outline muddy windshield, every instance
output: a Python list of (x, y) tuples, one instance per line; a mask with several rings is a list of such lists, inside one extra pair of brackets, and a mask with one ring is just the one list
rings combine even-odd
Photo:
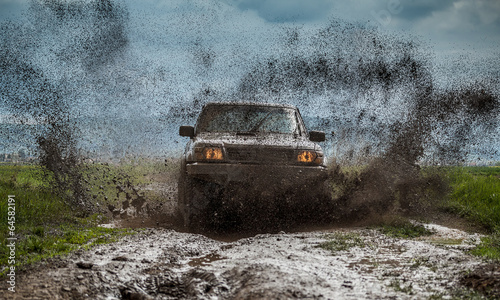
[(298, 124), (294, 109), (288, 108), (235, 105), (233, 106), (225, 105), (223, 106), (207, 106), (203, 111), (198, 121), (197, 132), (224, 132), (247, 133), (268, 133), (291, 134), (300, 134)]

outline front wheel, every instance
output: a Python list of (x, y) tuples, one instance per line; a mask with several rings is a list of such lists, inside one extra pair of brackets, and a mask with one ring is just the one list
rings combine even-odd
[(184, 227), (192, 231), (198, 231), (204, 228), (207, 208), (209, 203), (209, 196), (210, 196), (208, 184), (201, 180), (193, 178), (191, 178), (185, 174), (182, 174), (179, 179), (178, 188), (178, 207), (183, 219)]

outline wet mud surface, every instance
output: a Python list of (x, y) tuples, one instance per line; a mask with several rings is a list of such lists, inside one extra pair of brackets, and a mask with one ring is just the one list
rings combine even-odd
[(461, 280), (462, 284), (468, 287), (479, 291), (493, 298), (500, 298), (500, 268), (498, 264), (492, 264), (490, 265), (485, 265), (478, 268), (469, 274), (465, 275)]
[[(86, 298), (105, 299), (116, 299), (239, 298), (249, 299), (260, 298), (390, 299), (425, 298), (434, 295), (454, 295), (464, 272), (481, 267), (481, 262), (463, 252), (477, 241), (478, 236), (439, 226), (437, 234), (427, 239), (409, 240), (389, 238), (372, 229), (341, 229), (303, 233), (262, 234), (229, 242), (224, 242), (208, 238), (202, 235), (178, 232), (170, 229), (152, 228), (143, 230), (114, 244), (97, 247), (89, 251), (76, 253), (66, 258), (50, 260), (19, 277), (17, 298), (82, 299)], [(317, 246), (326, 241), (333, 232), (358, 235), (366, 246), (333, 253)], [(446, 241), (451, 239), (462, 241), (449, 245)]]
[[(307, 298), (318, 299), (405, 299), (461, 296), (468, 287), (498, 297), (498, 265), (491, 265), (468, 254), (467, 250), (479, 243), (481, 235), (434, 224), (425, 224), (434, 234), (429, 236), (410, 239), (392, 238), (369, 226), (358, 227), (351, 225), (347, 228), (342, 224), (318, 226), (305, 226), (294, 232), (257, 233), (253, 232), (232, 232), (222, 233), (206, 232), (202, 234), (186, 232), (174, 217), (175, 197), (153, 210), (164, 212), (149, 217), (139, 213), (137, 217), (117, 217), (114, 222), (102, 226), (135, 227), (138, 233), (111, 244), (98, 246), (88, 251), (78, 251), (66, 257), (50, 259), (38, 264), (18, 275), (15, 295), (8, 292), (3, 283), (0, 293), (0, 298), (27, 299), (246, 299), (264, 298), (271, 299)], [(343, 249), (332, 250), (321, 245), (338, 242), (351, 245)]]

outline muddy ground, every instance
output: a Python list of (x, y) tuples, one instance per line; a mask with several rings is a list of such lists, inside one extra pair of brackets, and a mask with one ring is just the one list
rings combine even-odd
[[(149, 203), (157, 215), (146, 217), (133, 211), (133, 206), (126, 206), (112, 223), (103, 226), (137, 227), (138, 233), (111, 244), (98, 246), (88, 251), (79, 251), (66, 257), (48, 260), (33, 266), (16, 277), (16, 293), (9, 292), (4, 281), (0, 293), (0, 299), (253, 299), (259, 298), (272, 299), (434, 299), (467, 298), (474, 294), (468, 287), (487, 293), (491, 296), (499, 296), (500, 268), (468, 254), (468, 250), (480, 241), (481, 234), (448, 227), (465, 227), (454, 219), (439, 219), (447, 225), (425, 224), (436, 233), (430, 236), (411, 239), (392, 238), (381, 233), (379, 229), (367, 226), (333, 224), (320, 227), (311, 225), (288, 232), (258, 233), (210, 233), (198, 234), (185, 232), (173, 216), (175, 205), (175, 188), (164, 189), (166, 203)], [(343, 250), (333, 251), (318, 247), (327, 241), (345, 246)]]

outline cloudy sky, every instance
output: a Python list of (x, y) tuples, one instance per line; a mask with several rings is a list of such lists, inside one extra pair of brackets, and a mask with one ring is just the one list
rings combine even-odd
[[(285, 28), (295, 27), (305, 31), (310, 28), (318, 28), (335, 18), (377, 27), (382, 31), (402, 35), (407, 34), (424, 42), (433, 50), (437, 66), (445, 60), (447, 66), (452, 62), (461, 64), (465, 60), (479, 69), (486, 68), (496, 68), (499, 64), (500, 50), (500, 1), (494, 0), (381, 0), (377, 1), (365, 0), (336, 1), (330, 0), (226, 0), (211, 1), (159, 0), (125, 0), (126, 7), (130, 15), (130, 32), (137, 47), (143, 46), (152, 51), (155, 45), (159, 48), (170, 47), (172, 51), (180, 43), (197, 39), (202, 43), (211, 43), (221, 45), (234, 45), (243, 40), (241, 44), (248, 56), (268, 48), (272, 52), (274, 34)], [(25, 12), (31, 0), (0, 0), (0, 21), (10, 20), (16, 22), (22, 21), (26, 16)], [(158, 36), (168, 33), (172, 42), (164, 45), (169, 38), (161, 38), (162, 42), (158, 43)], [(229, 59), (237, 59), (228, 53)]]
[[(354, 0), (344, 1), (322, 0), (220, 0), (221, 6), (210, 5), (212, 9), (223, 9), (226, 5), (235, 8), (242, 13), (239, 17), (241, 22), (268, 22), (270, 26), (282, 24), (295, 24), (304, 26), (327, 22), (332, 17), (345, 19), (350, 21), (367, 22), (384, 30), (406, 31), (421, 37), (429, 42), (436, 50), (450, 53), (464, 51), (482, 52), (482, 54), (497, 50), (500, 44), (500, 1), (492, 0), (446, 0), (442, 1), (426, 0)], [(145, 0), (139, 1), (127, 0), (127, 5), (132, 14), (138, 11), (148, 12), (153, 15), (168, 14), (170, 9), (182, 6), (187, 10), (193, 9), (192, 14), (203, 14), (188, 3), (193, 1)], [(30, 0), (0, 0), (0, 20), (18, 20), (27, 6)]]
[[(419, 42), (427, 49), (433, 63), (436, 82), (453, 77), (470, 78), (500, 74), (500, 0), (382, 0), (378, 1), (364, 0), (337, 1), (327, 0), (120, 0), (126, 13), (125, 31), (128, 43), (120, 59), (103, 69), (99, 81), (93, 80), (81, 59), (72, 57), (71, 53), (80, 51), (87, 60), (88, 55), (75, 45), (75, 41), (85, 42), (89, 35), (85, 28), (91, 28), (93, 24), (77, 18), (65, 28), (57, 27), (57, 17), (40, 9), (35, 13), (29, 11), (30, 3), (37, 2), (53, 3), (40, 0), (0, 0), (0, 23), (10, 22), (25, 25), (23, 43), (30, 44), (30, 39), (36, 39), (36, 49), (28, 51), (30, 61), (37, 66), (54, 82), (64, 82), (64, 86), (75, 85), (67, 91), (82, 99), (73, 104), (80, 113), (96, 117), (113, 115), (127, 117), (147, 115), (153, 113), (161, 116), (169, 111), (169, 106), (193, 98), (207, 86), (223, 92), (233, 90), (245, 74), (254, 67), (256, 62), (281, 55), (289, 49), (291, 33), (297, 32), (301, 41), (293, 46), (301, 48), (294, 53), (304, 54), (314, 45), (308, 37), (314, 36), (334, 20), (346, 20), (345, 24), (353, 24), (375, 28), (387, 35)], [(86, 2), (77, 0), (62, 0), (58, 3)], [(132, 101), (125, 103), (121, 96), (125, 94)], [(100, 99), (106, 99), (108, 105), (99, 104)], [(128, 128), (133, 133), (139, 129)], [(116, 132), (118, 138), (124, 133)]]

